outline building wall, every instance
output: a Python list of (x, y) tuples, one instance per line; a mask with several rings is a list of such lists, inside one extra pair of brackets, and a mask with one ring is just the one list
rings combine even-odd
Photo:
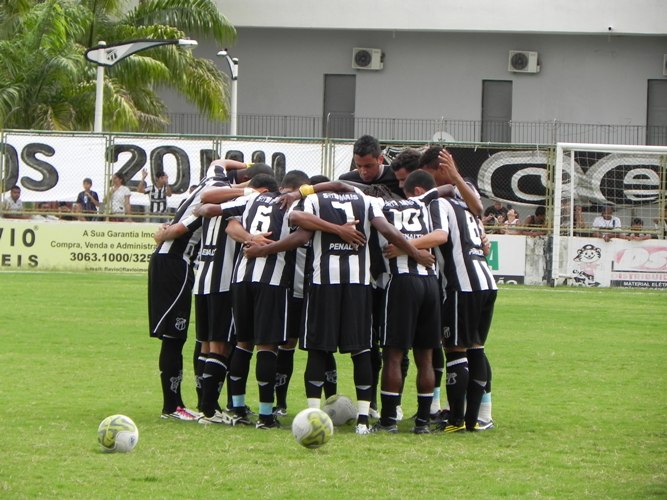
[[(380, 117), (477, 120), (481, 118), (482, 80), (511, 80), (513, 84), (513, 102), (512, 119), (516, 121), (552, 121), (625, 125), (646, 125), (647, 80), (665, 78), (662, 71), (663, 55), (667, 53), (667, 36), (574, 35), (493, 33), (401, 32), (338, 30), (303, 30), (239, 28), (237, 43), (229, 52), (239, 59), (238, 114), (322, 116), (324, 74), (356, 74), (356, 117)], [(542, 70), (536, 74), (509, 73), (507, 69), (509, 50), (538, 51)], [(380, 71), (355, 70), (351, 67), (353, 47), (381, 48), (385, 54), (384, 69)], [(197, 50), (197, 56), (215, 58), (223, 70), (227, 71), (225, 60), (214, 56), (219, 48), (203, 42)], [(186, 112), (194, 109), (170, 97), (171, 112)]]

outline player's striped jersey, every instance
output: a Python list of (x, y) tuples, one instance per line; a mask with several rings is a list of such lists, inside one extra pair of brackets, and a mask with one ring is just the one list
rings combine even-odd
[[(313, 236), (313, 272), (312, 283), (317, 285), (324, 284), (364, 284), (369, 285), (371, 281), (369, 245), (364, 245), (356, 248), (333, 234), (320, 231), (316, 231)], [(362, 192), (358, 190), (352, 193), (337, 193), (327, 192), (310, 195), (305, 199), (304, 211), (315, 215), (328, 222), (340, 225), (357, 220), (356, 229), (364, 233), (368, 242), (371, 231), (371, 220), (377, 217), (383, 217), (381, 201), (375, 198), (365, 196)]]
[[(182, 257), (191, 262), (193, 262), (196, 256), (201, 236), (201, 219), (198, 224), (189, 227), (189, 231), (177, 239), (165, 241), (159, 244), (154, 253), (162, 255), (168, 255)], [(201, 191), (208, 186), (219, 187), (228, 185), (227, 183), (216, 178), (210, 177), (201, 182), (200, 184), (180, 206), (171, 222), (172, 225), (183, 221), (192, 214), (194, 208), (201, 203)]]
[(448, 241), (439, 247), (436, 253), (440, 270), (445, 288), (465, 292), (497, 289), (495, 280), (484, 256), (481, 236), (482, 232), (481, 223), (467, 208), (466, 204), (458, 198), (442, 198), (438, 205), (433, 203), (429, 205), (434, 223), (436, 218), (443, 215), (433, 215), (436, 209), (443, 210), (447, 218), (449, 229)]
[(196, 269), (193, 291), (195, 295), (204, 295), (213, 293), (229, 291), (232, 278), (237, 243), (233, 239), (228, 237), (225, 231), (227, 226), (227, 219), (221, 216), (202, 219), (202, 234), (198, 265)]
[[(310, 239), (305, 245), (289, 252), (288, 253), (288, 259), (292, 259), (294, 263), (294, 275), (292, 283), (292, 289), (291, 294), (293, 298), (300, 299), (305, 298), (306, 283), (310, 281), (312, 277), (312, 263), (313, 259), (312, 250), (312, 244)], [(302, 199), (292, 205), (288, 213), (294, 210), (303, 210), (304, 200)], [(290, 227), (290, 232), (297, 231), (298, 226)]]
[[(270, 232), (269, 239), (276, 241), (288, 235), (290, 230), (287, 218), (287, 210), (281, 208), (277, 200), (279, 193), (264, 193), (240, 197), (235, 200), (221, 204), (224, 217), (242, 216), (242, 226), (251, 234), (256, 234)], [(286, 258), (286, 252), (281, 252), (264, 257), (253, 259), (247, 259), (241, 251), (237, 258), (233, 276), (233, 282), (256, 282), (279, 286), (290, 286), (294, 274), (293, 263)]]
[(167, 211), (167, 186), (160, 188), (154, 185), (152, 185), (149, 190), (148, 193), (150, 201), (150, 206), (149, 208), (151, 213), (163, 213)]
[[(383, 212), (387, 220), (403, 234), (406, 239), (416, 239), (430, 233), (433, 229), (428, 208), (424, 203), (415, 198), (384, 201)], [(386, 269), (390, 274), (435, 275), (436, 271), (432, 268), (427, 268), (406, 255), (402, 255), (390, 259), (384, 258)], [(380, 234), (380, 246), (383, 247), (389, 242)]]

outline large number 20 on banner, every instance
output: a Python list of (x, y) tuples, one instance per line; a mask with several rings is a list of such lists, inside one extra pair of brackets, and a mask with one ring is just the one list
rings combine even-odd
[(156, 245), (152, 236), (160, 225), (145, 223), (66, 222), (23, 221), (0, 219), (0, 269), (5, 270), (39, 270), (114, 272), (145, 272), (152, 253)]

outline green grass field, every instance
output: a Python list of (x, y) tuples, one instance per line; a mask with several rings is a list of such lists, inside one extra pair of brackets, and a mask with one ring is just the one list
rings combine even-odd
[[(408, 432), (412, 422), (402, 422), (399, 435), (356, 436), (351, 428), (338, 428), (331, 442), (317, 451), (298, 446), (288, 430), (258, 431), (253, 428), (212, 427), (159, 419), (161, 400), (157, 364), (159, 342), (147, 336), (145, 276), (125, 275), (2, 273), (0, 344), (0, 496), (10, 498), (57, 497), (118, 498), (290, 497), (405, 498), (468, 497), (667, 497), (667, 293), (661, 291), (508, 287), (501, 289), (487, 351), (494, 370), (493, 391), (495, 430), (472, 434), (414, 436)], [(101, 454), (96, 441), (97, 426), (103, 418), (118, 412), (132, 417), (140, 429), (140, 443), (131, 454)], [(298, 354), (289, 400), (291, 416), (305, 405), (302, 377), (305, 355)], [(350, 358), (339, 355), (339, 391), (353, 396)], [(412, 365), (403, 405), (408, 416), (415, 412), (414, 369)], [(188, 359), (183, 393), (187, 403), (195, 404), (192, 366)], [(257, 391), (253, 375), (249, 383), (249, 402), (255, 407)], [(189, 356), (193, 340), (185, 346)]]

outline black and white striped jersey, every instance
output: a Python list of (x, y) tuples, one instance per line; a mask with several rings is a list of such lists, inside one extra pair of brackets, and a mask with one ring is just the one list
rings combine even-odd
[(150, 200), (150, 206), (149, 208), (151, 213), (165, 213), (167, 210), (167, 186), (159, 188), (153, 184), (147, 192)]
[(237, 246), (237, 242), (226, 235), (227, 219), (221, 216), (202, 219), (202, 234), (198, 265), (196, 269), (193, 292), (196, 296), (229, 291), (231, 283)]
[[(315, 231), (312, 241), (313, 249), (313, 284), (362, 284), (369, 285), (371, 281), (369, 244), (356, 248), (333, 234), (320, 231)], [(381, 200), (366, 196), (359, 190), (353, 193), (336, 193), (328, 192), (309, 195), (304, 201), (304, 212), (313, 214), (328, 222), (341, 225), (351, 221), (359, 221), (355, 228), (366, 235), (367, 242), (371, 233), (371, 220), (377, 217), (383, 217)]]
[[(242, 226), (251, 234), (256, 234), (270, 232), (270, 239), (276, 241), (288, 235), (290, 230), (287, 218), (288, 209), (282, 209), (277, 201), (279, 193), (255, 194), (248, 196), (243, 196), (232, 201), (220, 204), (225, 218), (242, 216)], [(290, 286), (294, 274), (293, 263), (286, 260), (286, 252), (281, 252), (264, 257), (253, 259), (247, 259), (241, 251), (237, 258), (233, 276), (233, 282), (256, 282), (279, 286)]]
[[(190, 222), (189, 231), (177, 239), (165, 241), (159, 244), (155, 251), (156, 254), (175, 256), (184, 258), (192, 263), (196, 257), (201, 237), (201, 219), (197, 218), (200, 222)], [(218, 187), (227, 186), (227, 183), (216, 178), (208, 178), (201, 183), (179, 207), (174, 217), (171, 222), (172, 225), (185, 221), (185, 219), (191, 216), (195, 207), (201, 204), (201, 191), (207, 187)]]
[[(406, 239), (416, 239), (430, 233), (433, 229), (429, 209), (423, 202), (416, 198), (408, 198), (408, 199), (384, 201), (383, 214), (390, 223), (403, 234)], [(384, 259), (387, 272), (393, 275), (400, 274), (423, 275), (435, 275), (436, 271), (432, 268), (427, 268), (406, 255), (401, 255), (395, 258)], [(389, 242), (380, 234), (380, 247), (383, 247)]]
[[(289, 252), (287, 258), (293, 260), (294, 264), (294, 275), (292, 284), (291, 297), (302, 300), (305, 296), (306, 283), (312, 279), (312, 263), (313, 259), (312, 250), (312, 240), (309, 240), (305, 245)], [(304, 200), (302, 199), (294, 203), (288, 212), (288, 216), (294, 210), (303, 210)], [(290, 227), (290, 232), (296, 231), (298, 226)]]
[(465, 292), (497, 289), (495, 280), (485, 258), (481, 239), (482, 229), (480, 220), (471, 213), (462, 199), (456, 198), (441, 198), (438, 203), (432, 202), (429, 206), (434, 224), (439, 223), (435, 220), (446, 216), (447, 220), (449, 237), (446, 243), (438, 247), (436, 255), (445, 288)]

